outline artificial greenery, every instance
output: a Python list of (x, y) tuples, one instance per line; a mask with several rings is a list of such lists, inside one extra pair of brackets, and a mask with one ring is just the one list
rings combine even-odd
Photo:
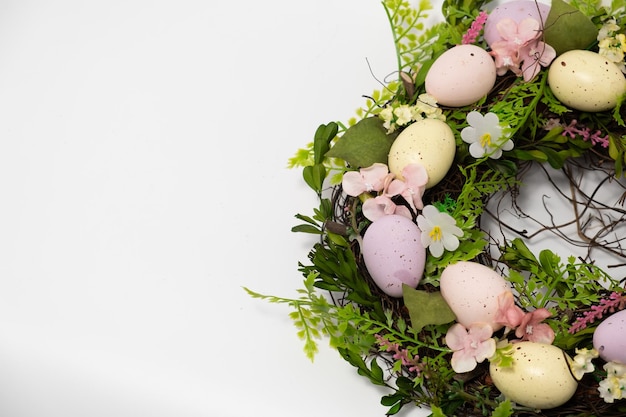
[[(522, 237), (495, 243), (481, 225), (488, 201), (501, 193), (516, 196), (523, 181), (523, 170), (530, 164), (546, 164), (553, 170), (562, 170), (572, 161), (588, 156), (613, 162), (612, 179), (621, 179), (626, 161), (626, 142), (621, 99), (613, 112), (591, 113), (575, 112), (558, 101), (548, 86), (546, 70), (529, 82), (510, 74), (500, 78), (500, 87), (471, 106), (443, 109), (444, 119), (455, 135), (457, 149), (448, 184), (426, 192), (423, 200), (453, 217), (462, 232), (458, 248), (439, 257), (427, 256), (423, 277), (417, 289), (405, 286), (401, 300), (385, 297), (371, 281), (360, 254), (361, 239), (371, 222), (362, 214), (363, 197), (345, 197), (340, 186), (343, 173), (387, 161), (388, 152), (399, 132), (387, 131), (380, 114), (387, 106), (416, 104), (425, 91), (424, 80), (431, 65), (442, 53), (459, 43), (487, 2), (480, 0), (444, 0), (442, 7), (444, 21), (427, 28), (423, 23), (432, 9), (430, 0), (421, 0), (416, 7), (403, 0), (383, 0), (382, 5), (391, 27), (397, 59), (397, 78), (367, 96), (364, 104), (348, 122), (331, 121), (318, 127), (312, 141), (290, 158), (288, 166), (302, 168), (304, 182), (319, 196), (319, 205), (310, 213), (295, 215), (299, 223), (291, 230), (320, 236), (308, 255), (308, 263), (298, 263), (304, 282), (297, 298), (283, 298), (245, 289), (253, 297), (289, 306), (298, 336), (303, 339), (305, 355), (313, 361), (321, 339), (326, 339), (346, 361), (373, 384), (386, 387), (390, 392), (380, 399), (390, 416), (410, 404), (429, 407), (433, 417), (464, 415), (507, 417), (519, 413), (519, 408), (501, 396), (486, 378), (487, 368), (483, 363), (470, 376), (460, 377), (450, 368), (450, 350), (443, 339), (455, 316), (439, 292), (439, 279), (444, 268), (459, 261), (475, 261), (497, 266), (512, 285), (518, 305), (526, 310), (547, 309), (552, 315), (546, 321), (556, 334), (553, 344), (566, 351), (591, 346), (593, 326), (574, 333), (569, 331), (573, 321), (611, 292), (624, 292), (623, 284), (595, 264), (571, 256), (564, 260), (548, 247), (534, 255)], [(554, 0), (544, 35), (560, 50), (593, 46), (600, 25), (611, 17), (620, 23), (626, 13), (626, 0), (615, 0), (605, 7), (595, 0)], [(499, 159), (473, 158), (460, 135), (468, 125), (467, 113), (478, 108), (497, 114), (507, 136), (515, 139), (515, 147)], [(608, 149), (598, 152), (590, 141), (579, 135), (568, 135), (563, 125), (547, 127), (552, 117), (573, 123), (584, 123), (608, 133)], [(491, 361), (505, 367), (511, 363), (510, 344), (500, 347)], [(585, 411), (569, 411), (562, 415), (587, 415)], [(568, 19), (564, 27), (553, 24), (559, 19)], [(530, 410), (525, 415), (547, 415)], [(601, 373), (590, 376), (599, 381)]]

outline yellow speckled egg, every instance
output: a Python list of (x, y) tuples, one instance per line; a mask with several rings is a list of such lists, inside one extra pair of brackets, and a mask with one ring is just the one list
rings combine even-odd
[(554, 345), (525, 341), (512, 344), (513, 365), (501, 367), (490, 363), (490, 375), (495, 385), (505, 397), (520, 405), (537, 409), (550, 409), (563, 405), (574, 395), (578, 384), (570, 371), (569, 364), (572, 359), (562, 350)]
[(443, 179), (449, 170), (453, 162), (456, 150), (456, 145), (453, 130), (444, 122), (437, 119), (423, 119), (410, 125), (400, 133), (391, 146), (388, 157), (388, 165), (391, 172), (401, 179), (401, 173), (404, 167), (412, 163), (418, 163), (424, 166), (429, 178), (425, 188), (431, 188)]
[(427, 73), (425, 80), (425, 86), (426, 92), (436, 98), (437, 102), (442, 105), (452, 107), (460, 107), (475, 103), (492, 89), (496, 80), (496, 68), (494, 60), (484, 49), (474, 45), (458, 45), (448, 50), (437, 58)]
[(615, 107), (620, 96), (626, 92), (626, 79), (620, 69), (612, 62), (593, 51), (579, 50), (570, 50), (557, 57), (550, 66), (548, 74), (548, 83), (556, 98), (560, 100), (563, 104), (573, 109), (590, 112), (595, 112), (611, 110)]

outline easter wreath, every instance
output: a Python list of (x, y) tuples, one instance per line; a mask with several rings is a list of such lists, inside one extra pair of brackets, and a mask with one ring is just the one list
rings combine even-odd
[[(390, 391), (380, 399), (389, 416), (410, 404), (431, 408), (433, 416), (622, 416), (626, 409), (626, 294), (619, 268), (625, 265), (626, 127), (622, 105), (625, 96), (626, 0), (615, 0), (602, 6), (597, 0), (554, 0), (549, 4), (520, 0), (493, 4), (480, 0), (443, 0), (443, 21), (428, 28), (422, 26), (432, 4), (422, 0), (417, 8), (402, 0), (383, 0), (383, 6), (391, 25), (398, 63), (397, 77), (366, 97), (366, 103), (348, 123), (335, 122), (319, 125), (312, 142), (290, 159), (290, 167), (302, 167), (304, 180), (320, 197), (311, 215), (295, 215), (302, 222), (292, 230), (319, 235), (306, 263), (298, 264), (305, 281), (298, 298), (282, 298), (246, 289), (251, 296), (289, 305), (307, 356), (314, 359), (319, 338), (325, 338), (359, 374)], [(573, 220), (549, 205), (550, 195), (536, 196), (547, 213), (547, 221), (526, 213), (521, 196), (527, 176), (539, 174), (571, 208)], [(552, 249), (531, 250), (531, 240), (545, 233), (584, 250), (581, 255), (563, 257)], [(598, 252), (604, 252), (619, 261), (605, 267), (596, 262)], [(517, 225), (521, 218), (538, 227), (535, 233)], [(610, 184), (609, 203), (599, 197)]]

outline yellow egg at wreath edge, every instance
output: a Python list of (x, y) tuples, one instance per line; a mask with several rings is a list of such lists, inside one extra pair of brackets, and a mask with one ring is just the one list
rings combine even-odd
[(428, 175), (428, 182), (425, 188), (431, 188), (443, 179), (451, 167), (455, 157), (456, 145), (453, 130), (444, 122), (437, 119), (422, 119), (410, 125), (400, 133), (391, 146), (388, 157), (389, 170), (398, 177), (402, 179), (402, 169), (410, 163), (418, 163), (424, 166)]
[(571, 373), (569, 364), (572, 360), (565, 352), (556, 346), (548, 344), (526, 341), (513, 343), (513, 356), (514, 362), (512, 366), (501, 367), (491, 362), (490, 367), (490, 375), (495, 385), (504, 396), (517, 404), (536, 409), (548, 409), (555, 408), (564, 404), (575, 394), (578, 384)]
[(552, 63), (548, 71), (548, 84), (555, 97), (568, 107), (581, 111), (594, 112), (607, 111), (614, 108), (622, 94), (626, 93), (626, 79), (620, 69), (614, 63), (609, 61), (596, 52), (584, 50), (570, 50), (558, 56)]

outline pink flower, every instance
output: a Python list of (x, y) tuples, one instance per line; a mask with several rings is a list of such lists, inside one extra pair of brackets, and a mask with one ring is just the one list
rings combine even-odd
[(488, 15), (485, 11), (481, 11), (473, 22), (468, 30), (463, 36), (462, 40), (462, 44), (473, 44), (479, 36), (482, 29), (488, 17)]
[(575, 322), (569, 330), (569, 333), (573, 334), (587, 327), (587, 325), (592, 323), (596, 320), (600, 319), (607, 314), (626, 308), (626, 297), (621, 294), (613, 291), (608, 298), (601, 299), (599, 304), (591, 306), (590, 310), (583, 313), (583, 316), (577, 318)]
[(497, 23), (496, 27), (500, 35), (501, 40), (494, 42), (490, 45), (491, 49), (491, 54), (494, 58), (498, 75), (504, 75), (509, 69), (518, 76), (523, 75), (525, 81), (530, 81), (538, 74), (541, 66), (547, 67), (556, 56), (555, 49), (540, 40), (541, 31), (539, 20), (532, 18), (527, 18), (518, 23), (509, 18), (504, 18)]
[(426, 170), (423, 165), (415, 163), (407, 165), (401, 172), (404, 181), (396, 179), (391, 182), (387, 188), (386, 193), (391, 196), (400, 195), (406, 200), (414, 211), (417, 209), (423, 209), (422, 197), (425, 191), (425, 187), (428, 180), (428, 175)]
[(538, 38), (540, 31), (540, 24), (535, 18), (526, 18), (517, 23), (513, 19), (507, 18), (503, 18), (498, 22), (496, 26), (501, 38), (515, 48), (519, 49), (527, 45), (532, 41)]
[(370, 198), (365, 201), (362, 206), (362, 211), (364, 216), (371, 221), (374, 221), (383, 216), (393, 214), (399, 214), (412, 220), (412, 215), (409, 209), (402, 205), (396, 205), (388, 195), (383, 194), (374, 198)]
[(519, 307), (515, 303), (514, 297), (511, 291), (504, 291), (498, 298), (498, 310), (495, 317), (495, 322), (505, 325), (509, 330), (517, 328), (521, 323), (525, 315), (524, 311)]
[(374, 191), (378, 192), (383, 190), (386, 179), (390, 174), (387, 165), (380, 163), (375, 163), (371, 166), (366, 168), (362, 168), (358, 171), (349, 171), (343, 174), (342, 184), (344, 191), (351, 196), (356, 197), (365, 192), (370, 192)]
[(540, 308), (525, 314), (520, 324), (515, 333), (522, 341), (526, 340), (534, 342), (551, 344), (555, 337), (554, 331), (552, 329), (549, 325), (545, 323), (540, 322), (552, 315), (546, 308)]
[(470, 326), (468, 331), (463, 325), (457, 323), (450, 327), (445, 337), (445, 343), (454, 351), (451, 360), (451, 365), (454, 371), (458, 373), (468, 372), (474, 369), (478, 363), (482, 362), (495, 354), (496, 346), (495, 340), (491, 337), (493, 333), (491, 326), (485, 323), (475, 323)]
[(521, 51), (523, 64), (521, 68), (525, 81), (530, 81), (540, 72), (540, 66), (548, 67), (552, 61), (556, 56), (556, 52), (554, 48), (547, 44), (541, 41), (537, 41), (526, 48)]

